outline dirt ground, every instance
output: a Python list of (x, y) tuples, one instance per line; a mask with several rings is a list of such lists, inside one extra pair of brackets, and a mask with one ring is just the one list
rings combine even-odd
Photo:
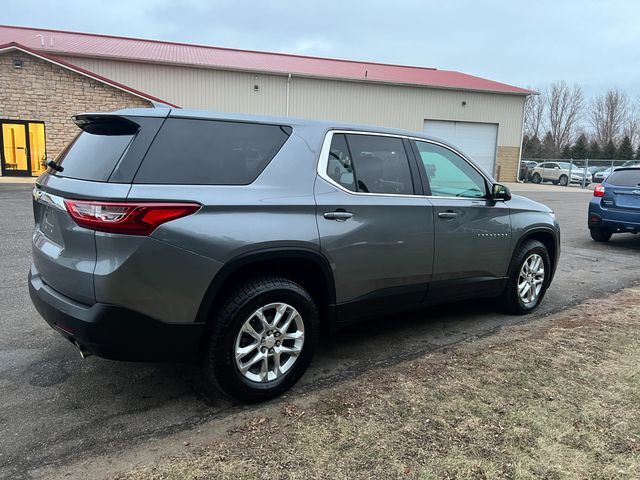
[(355, 478), (480, 479), (640, 479), (640, 288), (634, 288), (557, 313), (529, 324), (507, 327), (498, 334), (385, 368), (374, 369), (352, 381), (281, 403), (252, 408), (232, 424), (221, 418), (206, 442), (184, 442), (184, 452), (115, 477), (120, 480), (199, 479)]

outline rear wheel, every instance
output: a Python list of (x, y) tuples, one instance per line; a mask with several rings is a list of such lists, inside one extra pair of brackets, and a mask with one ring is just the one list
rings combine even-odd
[(214, 321), (208, 339), (205, 363), (205, 371), (211, 381), (227, 394), (239, 400), (250, 402), (264, 401), (279, 395), (295, 384), (307, 369), (314, 353), (318, 335), (318, 313), (313, 298), (299, 285), (283, 277), (264, 277), (247, 282), (231, 294)]
[(534, 173), (532, 177), (532, 182), (538, 184), (542, 182), (542, 178), (540, 174), (538, 173)]
[(544, 296), (549, 284), (551, 268), (549, 255), (546, 246), (537, 240), (526, 240), (516, 253), (511, 268), (506, 288), (502, 296), (502, 303), (505, 309), (510, 313), (521, 315), (532, 312), (538, 307)]
[(568, 177), (565, 175), (560, 176), (560, 177), (558, 181), (559, 185), (563, 186), (567, 186), (568, 184)]
[(600, 242), (607, 242), (611, 237), (613, 233), (612, 231), (604, 228), (594, 227), (590, 229), (590, 234), (593, 240)]

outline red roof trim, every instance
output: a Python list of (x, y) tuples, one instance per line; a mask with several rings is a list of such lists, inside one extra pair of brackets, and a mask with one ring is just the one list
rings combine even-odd
[(151, 102), (161, 103), (174, 108), (181, 108), (171, 103), (140, 91), (83, 68), (75, 65), (51, 55), (36, 51), (30, 48), (15, 42), (10, 42), (0, 46), (0, 53), (7, 50), (19, 50), (25, 53), (58, 65), (75, 72), (93, 79)]

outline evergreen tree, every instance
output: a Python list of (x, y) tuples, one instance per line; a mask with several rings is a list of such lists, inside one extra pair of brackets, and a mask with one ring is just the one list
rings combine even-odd
[(568, 144), (564, 146), (561, 153), (561, 158), (564, 159), (568, 159), (572, 158), (571, 153), (572, 155), (572, 149), (569, 144)]
[(602, 158), (602, 154), (601, 149), (597, 141), (594, 139), (589, 145), (587, 152), (587, 155), (589, 159), (598, 159)]
[(636, 152), (635, 158), (639, 160), (640, 160), (640, 144), (639, 144), (637, 149)]
[(624, 160), (633, 159), (634, 153), (632, 145), (629, 136), (625, 136), (617, 152), (617, 159)]
[(617, 154), (617, 150), (612, 140), (609, 140), (605, 146), (602, 152), (602, 156), (601, 158), (605, 159), (610, 160), (615, 158)]
[(526, 153), (524, 158), (531, 158), (535, 159), (542, 158), (543, 154), (542, 153), (542, 144), (537, 136), (529, 137), (528, 141), (525, 147)]
[(542, 153), (541, 158), (557, 158), (558, 154), (555, 149), (555, 146), (551, 132), (547, 132), (543, 140), (542, 145)]
[(576, 159), (583, 159), (587, 158), (588, 148), (588, 143), (586, 135), (583, 132), (578, 138), (576, 142), (573, 146), (571, 150), (571, 158)]

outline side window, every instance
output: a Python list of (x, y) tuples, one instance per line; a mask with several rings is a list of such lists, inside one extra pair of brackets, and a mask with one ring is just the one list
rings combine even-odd
[(285, 143), (292, 132), (290, 127), (277, 125), (211, 120), (168, 118), (163, 125), (145, 157), (134, 179), (134, 183), (219, 185), (244, 185), (252, 183), (268, 165)]
[(413, 194), (412, 178), (407, 157), (402, 140), (398, 138), (372, 135), (364, 135), (348, 134), (346, 138), (352, 158), (357, 192), (392, 194)]
[(345, 188), (352, 191), (356, 191), (355, 184), (355, 180), (353, 172), (353, 168), (349, 151), (344, 134), (335, 134), (332, 139), (327, 166), (327, 173), (330, 178)]
[(441, 146), (426, 142), (417, 141), (416, 145), (426, 172), (432, 195), (436, 196), (457, 197), (480, 198), (486, 196), (486, 188), (483, 176), (464, 159), (450, 150)]

